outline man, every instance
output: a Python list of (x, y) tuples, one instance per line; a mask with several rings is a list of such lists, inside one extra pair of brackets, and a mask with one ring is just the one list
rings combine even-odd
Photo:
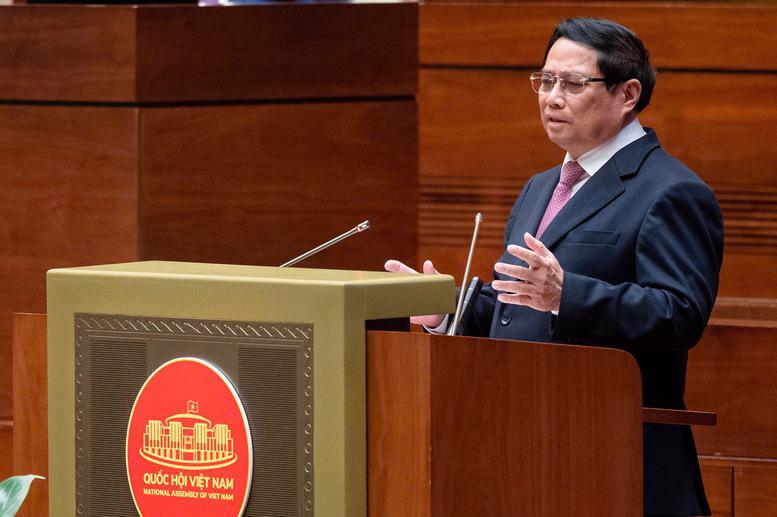
[[(639, 363), (643, 381), (643, 401), (646, 406), (682, 409), (688, 349), (697, 344), (708, 321), (717, 292), (723, 245), (722, 218), (714, 194), (696, 175), (660, 147), (655, 131), (641, 127), (636, 117), (649, 103), (656, 77), (644, 45), (633, 32), (609, 20), (571, 19), (561, 22), (549, 40), (542, 70), (531, 75), (531, 82), (538, 95), (541, 120), (549, 138), (567, 152), (562, 165), (530, 178), (512, 209), (505, 232), (505, 252), (495, 267), (495, 280), (481, 292), (465, 333), (477, 336), (618, 347), (631, 352)], [(644, 431), (645, 479), (645, 514), (665, 516), (710, 515), (689, 427), (646, 424)], [(444, 316), (423, 316), (413, 320), (437, 331), (445, 329)], [(385, 264), (388, 271), (412, 271), (403, 264), (390, 260)], [(424, 273), (437, 273), (429, 260), (424, 265)]]

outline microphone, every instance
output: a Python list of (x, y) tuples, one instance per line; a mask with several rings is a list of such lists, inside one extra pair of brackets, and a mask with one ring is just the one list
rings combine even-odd
[[(472, 238), (465, 269), (464, 275), (462, 279), (462, 287), (467, 284), (469, 273), (480, 225), (483, 219), (482, 213), (477, 213), (475, 217), (475, 226), (473, 232)], [(448, 331), (447, 335), (451, 336), (456, 335), (461, 319), (464, 300), (463, 296), (460, 295), (453, 321)]]
[(366, 230), (370, 227), (370, 223), (367, 219), (350, 230), (316, 247), (295, 258), (290, 260), (279, 266), (280, 267), (287, 267), (295, 264), (319, 252), (324, 250), (333, 245), (356, 234)]
[[(474, 304), (477, 297), (478, 297), (483, 286), (482, 280), (478, 277), (474, 276), (471, 281), (467, 290), (463, 295), (464, 297), (463, 305), (459, 322), (454, 332), (454, 335), (461, 335), (464, 329), (465, 323), (474, 309)], [(458, 296), (462, 296), (461, 292)]]

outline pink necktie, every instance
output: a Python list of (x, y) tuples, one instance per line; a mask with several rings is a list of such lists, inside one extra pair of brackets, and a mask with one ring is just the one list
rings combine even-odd
[(583, 168), (575, 161), (570, 161), (565, 164), (561, 170), (559, 182), (555, 189), (536, 233), (536, 238), (539, 239), (549, 224), (567, 203), (571, 197), (571, 191), (573, 186), (581, 177), (585, 172)]

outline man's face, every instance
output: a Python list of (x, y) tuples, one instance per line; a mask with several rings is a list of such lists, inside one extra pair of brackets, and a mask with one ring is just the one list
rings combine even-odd
[[(559, 80), (550, 92), (538, 94), (542, 122), (550, 140), (571, 154), (574, 159), (617, 135), (624, 123), (625, 116), (631, 109), (624, 106), (624, 97), (619, 86), (613, 93), (608, 92), (603, 82), (588, 83), (581, 93), (571, 94), (562, 89)], [(578, 73), (590, 78), (603, 77), (597, 65), (597, 54), (595, 50), (565, 38), (559, 38), (550, 49), (542, 71), (558, 75)]]

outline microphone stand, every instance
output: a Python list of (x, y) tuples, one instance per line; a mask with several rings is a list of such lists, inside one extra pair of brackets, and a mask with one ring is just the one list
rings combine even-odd
[(367, 230), (370, 226), (369, 220), (366, 220), (350, 230), (318, 246), (295, 258), (290, 260), (279, 266), (280, 267), (287, 267), (295, 264), (351, 236), (357, 233)]

